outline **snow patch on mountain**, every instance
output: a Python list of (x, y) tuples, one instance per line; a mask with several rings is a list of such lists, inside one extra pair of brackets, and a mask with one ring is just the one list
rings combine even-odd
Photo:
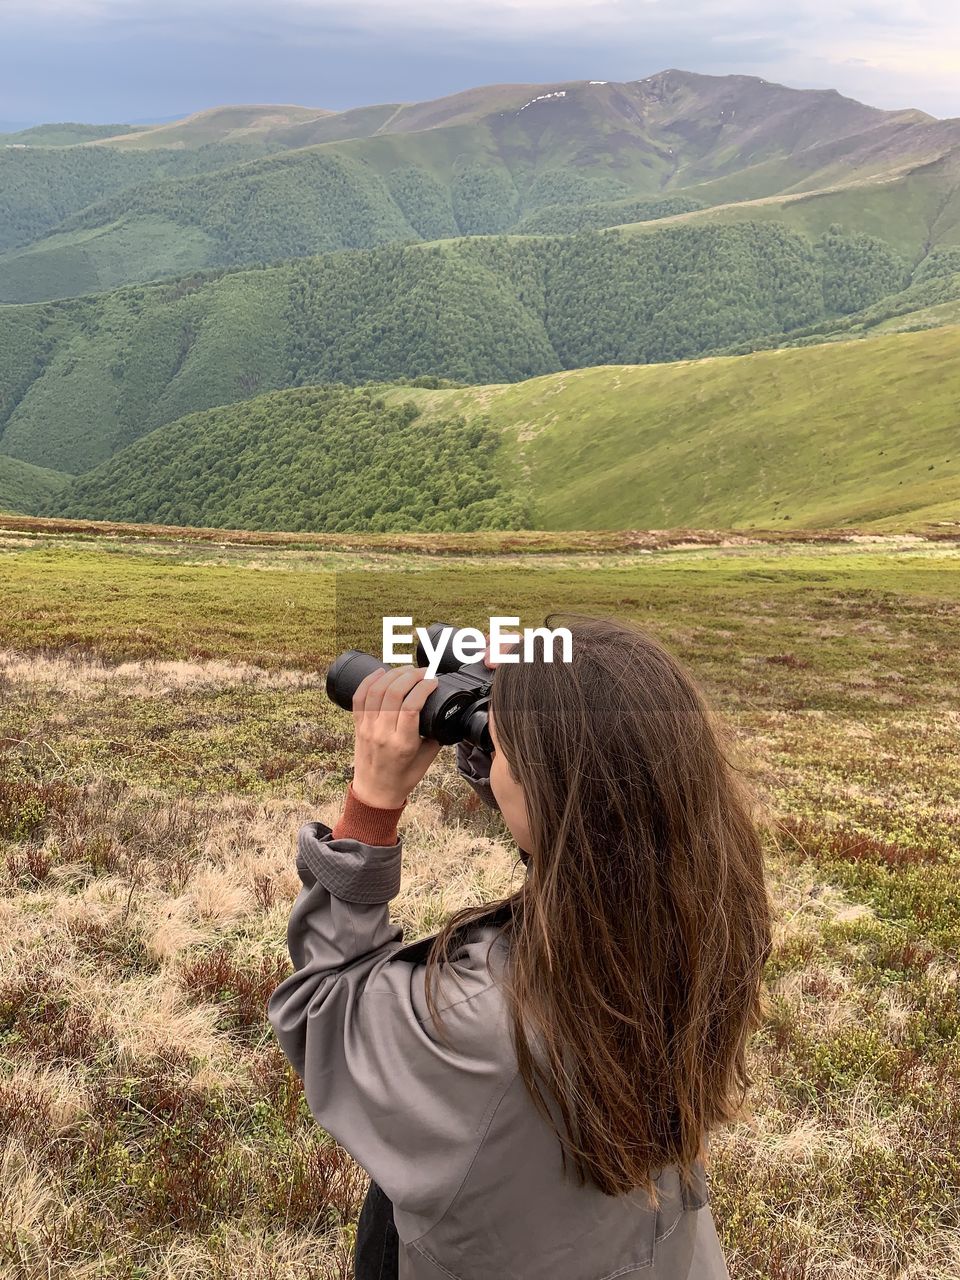
[(561, 90), (540, 95), (532, 99), (521, 107), (516, 114), (518, 115), (524, 110), (538, 102), (556, 98), (563, 98), (567, 95), (565, 90)]

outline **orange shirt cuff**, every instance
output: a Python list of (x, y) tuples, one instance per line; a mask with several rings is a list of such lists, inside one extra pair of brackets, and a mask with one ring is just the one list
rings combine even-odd
[(331, 838), (350, 838), (365, 843), (376, 845), (392, 845), (397, 843), (397, 823), (406, 803), (397, 808), (387, 809), (372, 806), (364, 803), (355, 796), (351, 783), (348, 788), (343, 811), (333, 828)]

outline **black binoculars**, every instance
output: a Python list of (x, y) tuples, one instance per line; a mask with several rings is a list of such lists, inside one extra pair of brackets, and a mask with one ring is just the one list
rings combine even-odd
[[(443, 650), (437, 670), (437, 687), (420, 710), (419, 735), (447, 746), (466, 740), (488, 752), (493, 749), (488, 724), (488, 708), (494, 671), (486, 667), (482, 659), (467, 663), (460, 663), (451, 651), (452, 642)], [(344, 710), (351, 710), (355, 690), (368, 674), (377, 669), (390, 670), (390, 666), (372, 655), (358, 650), (348, 650), (333, 661), (326, 674), (326, 691), (329, 698)], [(432, 644), (436, 646), (445, 630), (455, 632), (459, 629), (449, 624), (435, 623), (426, 629)], [(416, 666), (428, 666), (429, 660), (422, 643), (418, 643), (416, 655)]]

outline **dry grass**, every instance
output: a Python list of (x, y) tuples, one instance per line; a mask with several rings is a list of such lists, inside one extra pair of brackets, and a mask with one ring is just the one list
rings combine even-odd
[[(263, 1017), (265, 996), (286, 970), (285, 924), (299, 881), (293, 866), (294, 835), (305, 818), (336, 819), (350, 757), (347, 719), (324, 701), (320, 668), (290, 656), (265, 668), (248, 660), (241, 641), (218, 656), (108, 660), (89, 648), (0, 651), (0, 1277), (166, 1280), (183, 1277), (348, 1280), (355, 1218), (366, 1186), (362, 1172), (315, 1124)], [(662, 615), (660, 630), (724, 706), (776, 820), (768, 835), (770, 877), (778, 912), (765, 1024), (752, 1049), (753, 1090), (742, 1123), (712, 1138), (711, 1175), (715, 1211), (734, 1280), (955, 1280), (960, 1271), (960, 750), (955, 599), (941, 586), (931, 598), (845, 590), (841, 577), (793, 604), (731, 593)], [(508, 892), (523, 871), (498, 822), (458, 779), (445, 752), (406, 809), (404, 885), (391, 910), (410, 938), (433, 931), (451, 910)], [(690, 602), (705, 592), (701, 576), (690, 586)], [(637, 602), (618, 585), (621, 609)]]
[[(46, 763), (50, 779), (0, 777), (0, 1150), (0, 1258), (12, 1276), (97, 1275), (150, 1277), (309, 1276), (332, 1280), (352, 1276), (351, 1234), (365, 1187), (364, 1173), (316, 1127), (264, 1021), (265, 998), (289, 970), (284, 944), (286, 917), (300, 884), (293, 865), (296, 829), (310, 816), (334, 821), (340, 805), (333, 795), (313, 806), (303, 800), (221, 793), (186, 796), (65, 770), (53, 754)], [(432, 930), (452, 908), (502, 893), (517, 870), (517, 859), (475, 797), (457, 784), (448, 759), (409, 805), (404, 829), (409, 851), (403, 889), (393, 913), (411, 936)], [(244, 665), (143, 662), (111, 667), (85, 659), (7, 653), (0, 655), (0, 673), (19, 696), (56, 688), (74, 709), (119, 690), (133, 699), (200, 698), (212, 687), (262, 687), (281, 692), (317, 684), (315, 674), (259, 671)], [(22, 760), (8, 739), (7, 762)]]
[[(534, 530), (448, 534), (384, 533), (333, 534), (273, 532), (36, 517), (0, 513), (0, 530), (24, 535), (122, 540), (170, 540), (271, 547), (304, 547), (312, 550), (410, 552), (427, 556), (466, 553), (500, 554), (518, 551), (527, 554), (542, 551), (612, 551), (671, 547), (822, 543), (841, 541), (862, 544), (882, 544), (888, 540), (885, 534), (858, 531), (854, 528), (797, 530), (757, 529), (747, 533), (737, 530), (691, 529), (587, 531)], [(892, 540), (953, 541), (960, 539), (960, 521), (944, 520), (921, 525)]]
[(160, 697), (183, 692), (198, 692), (238, 687), (244, 690), (289, 690), (323, 686), (319, 673), (293, 670), (266, 671), (250, 663), (232, 663), (214, 660), (195, 662), (176, 660), (148, 660), (133, 662), (109, 663), (88, 654), (27, 654), (0, 650), (0, 685), (55, 689), (60, 696), (75, 700), (97, 698), (107, 685), (128, 696)]

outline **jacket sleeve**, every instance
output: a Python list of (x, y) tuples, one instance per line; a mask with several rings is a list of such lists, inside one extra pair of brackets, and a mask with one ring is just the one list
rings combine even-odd
[(456, 767), (461, 776), (465, 778), (474, 790), (489, 807), (499, 811), (499, 807), (493, 793), (489, 778), (491, 765), (491, 756), (480, 747), (461, 740), (456, 746)]
[(517, 1072), (511, 1062), (505, 1009), (486, 962), (486, 944), (465, 942), (454, 951), (437, 984), (438, 1006), (449, 1043), (442, 1042), (424, 1004), (424, 964), (393, 957), (402, 945), (402, 929), (390, 919), (388, 902), (399, 890), (402, 843), (375, 847), (350, 838), (333, 839), (330, 827), (313, 821), (299, 830), (297, 865), (303, 886), (293, 906), (286, 937), (294, 970), (268, 997), (267, 1015), (283, 1050), (304, 1083), (306, 1100), (315, 1119), (362, 1165), (404, 1215), (405, 1241), (428, 1231), (443, 1216), (461, 1184), (499, 1102)]

